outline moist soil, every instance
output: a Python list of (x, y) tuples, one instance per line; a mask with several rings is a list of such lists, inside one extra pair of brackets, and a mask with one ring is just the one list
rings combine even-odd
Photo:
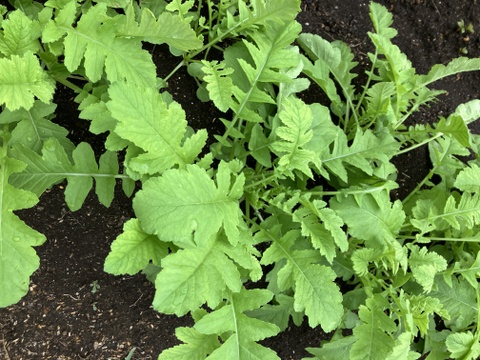
[[(36, 249), (41, 261), (40, 269), (31, 276), (30, 292), (17, 304), (0, 310), (0, 359), (12, 360), (61, 359), (124, 359), (131, 353), (131, 359), (155, 359), (162, 350), (178, 344), (174, 334), (177, 327), (192, 325), (192, 320), (187, 316), (180, 318), (157, 313), (151, 306), (154, 293), (153, 285), (142, 275), (118, 277), (103, 273), (103, 264), (111, 243), (122, 230), (123, 224), (133, 216), (131, 201), (119, 189), (111, 206), (104, 208), (91, 193), (82, 209), (73, 213), (65, 206), (62, 183), (46, 192), (36, 207), (19, 213), (20, 217), (29, 225), (46, 235), (47, 242)], [(426, 73), (436, 62), (444, 64), (463, 53), (470, 57), (478, 57), (480, 53), (480, 7), (475, 0), (380, 0), (394, 14), (394, 26), (399, 32), (394, 41), (412, 62), (418, 73)], [(341, 40), (350, 45), (355, 54), (359, 73), (368, 68), (367, 52), (373, 50), (366, 33), (372, 29), (368, 13), (368, 1), (304, 0), (298, 19), (305, 32), (316, 33), (328, 40)], [(422, 109), (412, 118), (412, 122), (420, 123), (431, 122), (450, 113), (461, 103), (480, 97), (480, 72), (463, 74), (434, 84), (435, 88), (447, 90), (437, 103)], [(216, 111), (208, 104), (201, 104), (195, 97), (196, 84), (182, 69), (169, 82), (169, 91), (185, 110), (191, 126), (197, 129), (205, 128), (212, 134), (221, 131)], [(298, 327), (292, 324), (286, 331), (273, 338), (265, 340), (263, 344), (275, 350), (282, 359), (300, 359), (309, 355), (305, 347), (319, 347), (321, 341), (330, 337), (319, 328), (311, 329), (305, 323)], [(55, 121), (70, 130), (70, 137), (75, 142), (86, 141), (96, 146), (97, 153), (103, 152), (103, 138), (88, 133), (88, 122), (79, 119), (73, 93), (59, 85), (56, 94), (57, 111)], [(428, 171), (427, 149), (421, 148), (397, 160), (398, 180), (401, 187), (396, 196), (401, 198), (417, 185)], [(170, 57), (167, 47), (158, 46), (150, 49), (159, 68), (159, 76), (166, 76), (180, 60)], [(299, 95), (308, 103), (321, 101), (322, 97), (318, 90), (310, 89)], [(462, 20), (467, 24), (471, 23), (476, 31), (472, 34), (461, 34), (456, 23)], [(478, 126), (473, 132), (480, 133)]]

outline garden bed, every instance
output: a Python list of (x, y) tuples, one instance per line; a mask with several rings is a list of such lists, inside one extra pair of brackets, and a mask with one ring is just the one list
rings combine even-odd
[[(194, 324), (190, 318), (161, 315), (151, 308), (155, 287), (141, 275), (116, 277), (103, 272), (104, 261), (110, 250), (110, 244), (122, 230), (123, 223), (134, 216), (130, 200), (118, 188), (112, 206), (106, 208), (91, 194), (81, 209), (75, 212), (69, 211), (64, 201), (63, 185), (57, 185), (44, 194), (36, 207), (18, 213), (27, 224), (45, 235), (48, 241), (36, 249), (41, 261), (40, 269), (31, 277), (30, 291), (19, 303), (0, 310), (0, 358), (13, 360), (50, 359), (123, 359), (132, 351), (132, 359), (156, 359), (161, 351), (178, 343), (175, 337), (175, 327)], [(480, 54), (480, 6), (471, 0), (448, 1), (428, 0), (378, 0), (394, 14), (394, 26), (399, 32), (394, 42), (409, 58), (419, 73), (425, 73), (436, 63), (444, 64), (461, 55), (477, 58)], [(367, 52), (373, 50), (366, 34), (372, 27), (368, 14), (368, 1), (311, 0), (302, 2), (302, 11), (297, 18), (305, 32), (318, 34), (328, 40), (341, 39), (351, 47), (361, 68), (365, 69), (368, 64)], [(437, 103), (422, 109), (412, 117), (412, 122), (429, 123), (449, 114), (460, 104), (480, 97), (480, 72), (466, 73), (435, 83), (434, 87), (448, 91)], [(195, 96), (196, 82), (182, 70), (170, 79), (168, 89), (185, 110), (190, 125), (196, 129), (206, 128), (211, 134), (221, 129), (217, 111), (208, 103), (199, 104)], [(319, 328), (310, 329), (306, 323), (299, 327), (291, 324), (286, 331), (261, 343), (275, 350), (281, 359), (300, 359), (309, 355), (304, 347), (318, 347), (321, 341), (330, 337)], [(57, 105), (56, 122), (69, 129), (71, 139), (75, 144), (84, 141), (97, 145), (96, 152), (101, 153), (104, 139), (92, 135), (87, 131), (89, 123), (78, 118), (77, 106), (73, 101), (75, 93), (58, 85), (55, 95)], [(398, 182), (402, 185), (396, 196), (401, 198), (417, 185), (428, 171), (427, 149), (423, 147), (411, 152), (397, 160)], [(166, 76), (178, 62), (167, 53), (167, 47), (155, 46), (151, 50), (160, 72), (160, 77)], [(309, 90), (299, 96), (307, 103), (316, 102), (321, 96), (319, 92)], [(461, 34), (458, 21), (473, 25), (474, 32)], [(480, 129), (476, 123), (473, 132), (480, 133)]]

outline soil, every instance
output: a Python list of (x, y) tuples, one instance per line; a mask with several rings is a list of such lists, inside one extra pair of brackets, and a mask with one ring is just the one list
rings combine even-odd
[[(0, 359), (13, 360), (58, 359), (124, 359), (133, 351), (132, 359), (155, 359), (162, 350), (178, 343), (174, 335), (175, 328), (193, 324), (189, 317), (180, 318), (159, 314), (152, 309), (153, 287), (142, 275), (117, 277), (103, 273), (103, 263), (112, 241), (122, 230), (123, 223), (133, 216), (130, 200), (118, 189), (114, 202), (108, 209), (99, 204), (91, 193), (81, 210), (71, 213), (66, 206), (63, 195), (63, 185), (57, 185), (44, 194), (36, 207), (18, 213), (28, 224), (47, 236), (48, 241), (36, 250), (41, 259), (41, 267), (31, 278), (30, 292), (17, 304), (0, 310)], [(399, 31), (395, 42), (407, 55), (419, 73), (425, 73), (434, 64), (447, 62), (466, 51), (471, 58), (480, 56), (480, 4), (476, 6), (476, 0), (382, 0), (378, 2), (388, 7), (394, 16), (394, 27)], [(368, 1), (304, 0), (298, 18), (305, 32), (316, 33), (329, 40), (342, 40), (351, 46), (359, 63), (358, 70), (363, 71), (368, 65), (367, 52), (372, 49), (367, 36), (372, 27), (368, 14)], [(480, 96), (480, 72), (463, 74), (435, 84), (435, 88), (444, 89), (448, 92), (429, 108), (424, 108), (412, 118), (413, 122), (430, 122), (453, 111), (459, 104)], [(219, 130), (217, 114), (209, 104), (199, 104), (195, 96), (196, 83), (181, 70), (169, 83), (169, 90), (186, 111), (190, 124), (195, 128), (207, 128), (212, 134)], [(268, 339), (262, 343), (275, 350), (282, 359), (300, 359), (308, 355), (304, 347), (318, 347), (321, 340), (330, 337), (319, 328), (311, 329), (305, 324), (299, 327), (293, 325), (275, 338)], [(79, 119), (72, 93), (59, 86), (55, 100), (59, 104), (55, 120), (70, 130), (73, 142), (86, 141), (98, 145), (96, 151), (101, 152), (103, 138), (88, 134), (88, 123)], [(401, 189), (397, 195), (401, 197), (414, 187), (426, 175), (428, 163), (426, 149), (422, 148), (397, 160)], [(176, 64), (162, 47), (151, 48), (155, 60), (159, 65), (159, 76), (165, 76)], [(459, 33), (457, 22), (461, 20), (473, 24), (476, 33), (467, 35)], [(301, 95), (306, 102), (319, 101), (319, 94), (313, 89)], [(478, 125), (473, 131), (480, 134)]]

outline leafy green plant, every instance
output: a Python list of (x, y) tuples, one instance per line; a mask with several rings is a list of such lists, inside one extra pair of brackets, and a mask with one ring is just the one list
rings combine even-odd
[[(154, 308), (159, 312), (181, 316), (191, 313), (196, 325), (177, 329), (176, 334), (183, 344), (164, 351), (158, 359), (278, 359), (276, 353), (259, 342), (286, 329), (291, 320), (297, 325), (306, 320), (311, 327), (334, 333), (329, 341), (307, 350), (317, 359), (341, 358), (360, 359), (475, 359), (480, 355), (479, 308), (479, 264), (480, 188), (479, 139), (466, 126), (480, 116), (479, 99), (459, 106), (454, 113), (429, 125), (411, 124), (409, 117), (443, 93), (429, 88), (435, 81), (460, 72), (480, 69), (480, 59), (457, 58), (446, 65), (435, 65), (426, 75), (417, 74), (409, 60), (392, 41), (396, 33), (387, 9), (372, 2), (369, 13), (375, 30), (368, 34), (376, 50), (368, 55), (371, 63), (363, 87), (357, 87), (354, 56), (346, 44), (302, 32), (294, 18), (300, 9), (298, 0), (132, 2), (51, 0), (43, 5), (22, 0), (22, 10), (3, 12), (0, 67), (9, 68), (0, 75), (1, 135), (0, 307), (12, 304), (27, 292), (29, 275), (40, 265), (33, 249), (46, 239), (23, 223), (13, 211), (34, 206), (45, 189), (66, 178), (65, 200), (72, 211), (79, 208), (94, 184), (100, 203), (110, 205), (116, 180), (120, 180), (126, 193), (132, 194), (135, 180), (141, 188), (132, 200), (136, 218), (127, 221), (105, 261), (105, 271), (114, 274), (133, 274), (143, 271), (155, 284)], [(169, 77), (184, 65), (199, 83), (199, 96), (223, 111), (225, 130), (207, 150), (208, 131), (189, 128), (185, 113), (166, 88)], [(107, 133), (106, 152), (97, 159), (88, 143), (75, 146), (66, 138), (66, 131), (51, 121), (56, 106), (51, 102), (56, 82), (76, 90), (81, 118), (89, 120), (92, 133)], [(392, 160), (420, 146), (428, 146), (432, 167), (424, 179), (404, 199), (395, 199), (397, 170)], [(181, 56), (178, 64), (165, 79), (158, 79), (151, 57), (141, 43), (168, 44), (172, 53)], [(297, 95), (315, 85), (326, 94), (329, 104), (307, 104)], [(116, 155), (118, 151), (126, 152), (121, 174)], [(461, 162), (460, 158), (473, 152), (475, 159)]]

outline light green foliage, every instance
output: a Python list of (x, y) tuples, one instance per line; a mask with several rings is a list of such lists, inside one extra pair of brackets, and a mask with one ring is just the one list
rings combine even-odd
[(34, 206), (38, 201), (37, 197), (29, 191), (18, 189), (9, 184), (8, 180), (11, 175), (24, 169), (26, 165), (17, 160), (5, 157), (4, 149), (2, 151), (0, 161), (0, 255), (0, 307), (4, 307), (18, 302), (29, 290), (29, 276), (39, 268), (39, 259), (32, 247), (40, 245), (46, 240), (44, 236), (29, 227), (15, 215), (14, 211)]
[(183, 327), (178, 327), (175, 332), (177, 338), (185, 344), (178, 345), (164, 351), (159, 355), (158, 360), (203, 360), (220, 345), (217, 335), (206, 335), (199, 332), (193, 328)]
[(20, 108), (24, 108), (28, 110), (33, 106), (35, 96), (46, 104), (52, 100), (54, 91), (54, 85), (40, 66), (38, 59), (32, 52), (27, 52), (22, 55), (13, 55), (8, 58), (0, 58), (0, 103), (5, 105), (9, 110), (15, 110)]
[(212, 99), (216, 107), (225, 113), (230, 107), (232, 99), (232, 79), (225, 75), (229, 75), (233, 73), (233, 69), (226, 68), (224, 63), (202, 61), (203, 66), (201, 70), (205, 73), (204, 80), (207, 83), (206, 88), (208, 90), (210, 98)]
[(96, 182), (96, 192), (99, 199), (105, 206), (109, 206), (113, 198), (115, 182), (115, 176), (118, 172), (118, 165), (116, 155), (110, 152), (103, 154), (99, 161), (100, 167), (96, 163), (93, 151), (88, 143), (81, 143), (72, 152), (73, 165), (63, 148), (56, 139), (50, 138), (44, 142), (44, 146), (42, 150), (42, 156), (20, 144), (15, 146), (13, 152), (16, 158), (28, 165), (25, 170), (13, 176), (10, 182), (15, 186), (32, 192), (39, 196), (48, 188), (54, 184), (66, 178), (68, 183), (65, 192), (66, 203), (72, 211), (78, 210), (81, 206), (92, 187), (94, 178)]
[(132, 219), (124, 224), (124, 232), (115, 239), (111, 246), (111, 251), (105, 261), (104, 270), (109, 273), (118, 275), (121, 274), (128, 274), (132, 275), (137, 273), (144, 269), (151, 261), (155, 266), (160, 266), (162, 260), (168, 253), (168, 248), (167, 244), (162, 242), (155, 236), (145, 233), (142, 229), (137, 219)]
[(180, 246), (184, 246), (189, 244), (206, 245), (211, 242), (211, 238), (216, 236), (219, 230), (223, 228), (231, 244), (236, 245), (239, 241), (239, 227), (242, 221), (238, 200), (242, 194), (244, 179), (243, 173), (237, 176), (233, 184), (231, 182), (232, 172), (226, 163), (220, 163), (215, 183), (205, 170), (196, 165), (187, 165), (186, 170), (174, 169), (167, 171), (160, 177), (153, 178), (145, 182), (143, 189), (135, 198), (133, 206), (143, 228), (148, 232), (156, 234), (164, 241), (170, 241)]
[(141, 48), (141, 41), (134, 39), (123, 38), (117, 36), (118, 20), (107, 15), (107, 6), (102, 3), (93, 6), (85, 13), (73, 28), (72, 24), (75, 20), (75, 2), (69, 1), (54, 20), (50, 20), (43, 33), (43, 42), (50, 43), (60, 40), (65, 34), (64, 44), (65, 66), (71, 72), (76, 71), (84, 58), (83, 64), (86, 76), (93, 82), (99, 81), (105, 72), (110, 81), (124, 80), (150, 87), (155, 85), (155, 67), (149, 54)]
[(366, 300), (366, 305), (359, 306), (359, 314), (362, 324), (353, 330), (353, 336), (357, 339), (350, 349), (350, 359), (355, 360), (363, 360), (386, 359), (388, 355), (392, 352), (395, 344), (393, 338), (390, 334), (396, 330), (395, 322), (384, 313), (385, 309), (390, 306), (387, 300), (378, 295)]
[(313, 136), (313, 132), (311, 129), (313, 116), (309, 107), (304, 104), (301, 100), (289, 97), (283, 103), (284, 108), (278, 113), (283, 125), (277, 129), (276, 134), (280, 139), (271, 145), (273, 152), (280, 156), (277, 169), (279, 173), (294, 178), (293, 170), (299, 170), (309, 177), (313, 179), (313, 174), (309, 167), (310, 163), (320, 168), (320, 160), (317, 154), (310, 150), (304, 148), (311, 140)]
[[(172, 14), (164, 11), (158, 18), (147, 8), (142, 9), (139, 25), (135, 21), (135, 14), (133, 10), (133, 5), (128, 5), (126, 12), (127, 21), (122, 36), (129, 37), (133, 36), (154, 44), (167, 44), (178, 49), (185, 51), (199, 48), (202, 44), (189, 24), (183, 21), (181, 16)], [(174, 3), (173, 1), (170, 5)]]
[(40, 26), (38, 21), (29, 19), (22, 11), (17, 10), (10, 13), (8, 19), (2, 21), (3, 32), (0, 32), (0, 52), (6, 57), (17, 55), (21, 56), (28, 52), (35, 53), (39, 47), (39, 43), (37, 40), (41, 34)]
[(319, 325), (327, 332), (333, 330), (339, 323), (343, 312), (341, 304), (342, 297), (337, 286), (333, 281), (337, 275), (329, 268), (315, 263), (319, 260), (318, 254), (311, 250), (295, 250), (291, 248), (300, 235), (298, 231), (292, 230), (287, 232), (282, 237), (279, 233), (278, 225), (271, 231), (264, 229), (258, 235), (273, 241), (271, 246), (264, 252), (261, 263), (266, 265), (286, 259), (285, 263), (277, 274), (277, 279), (280, 290), (284, 291), (293, 286), (295, 287), (294, 304), (295, 311), (304, 311), (308, 318), (309, 325), (313, 327)]
[(456, 359), (472, 360), (477, 359), (480, 355), (480, 343), (479, 339), (478, 334), (474, 335), (470, 331), (465, 333), (457, 333), (451, 334), (447, 337), (446, 341), (447, 349), (450, 351), (453, 358)]
[[(435, 100), (443, 91), (427, 88), (435, 81), (460, 72), (480, 69), (480, 59), (457, 58), (445, 65), (435, 65), (425, 74), (417, 74), (409, 59), (394, 42), (393, 16), (381, 5), (370, 3), (372, 53), (367, 54), (371, 67), (358, 77), (352, 50), (347, 44), (300, 32), (302, 27), (294, 20), (300, 9), (300, 0), (101, 1), (49, 0), (45, 5), (22, 0), (0, 22), (0, 213), (0, 307), (15, 303), (27, 292), (29, 276), (40, 266), (33, 248), (46, 239), (23, 223), (13, 211), (34, 206), (43, 192), (66, 178), (65, 198), (70, 209), (78, 209), (94, 186), (100, 202), (108, 206), (112, 200), (117, 178), (128, 195), (138, 186), (132, 206), (136, 217), (125, 223), (123, 232), (114, 240), (103, 269), (111, 274), (145, 274), (155, 285), (153, 308), (165, 314), (192, 315), (196, 325), (176, 329), (182, 344), (164, 351), (158, 359), (279, 359), (275, 352), (258, 343), (290, 326), (306, 323), (334, 335), (308, 350), (317, 359), (361, 359), (414, 360), (426, 354), (428, 360), (479, 358), (480, 192), (480, 136), (471, 134), (468, 125), (480, 117), (480, 100), (469, 101), (435, 123), (404, 125), (411, 115)], [(222, 110), (225, 131), (209, 135), (205, 129), (192, 130), (170, 81), (184, 65), (199, 84), (198, 96)], [(89, 119), (91, 133), (107, 135), (104, 154), (96, 154), (86, 142), (75, 146), (67, 139), (68, 131), (52, 122), (56, 108), (51, 98), (58, 83), (75, 91), (81, 119)], [(401, 200), (396, 157), (427, 144), (432, 166), (424, 178)], [(167, 45), (180, 63), (157, 72), (146, 43)], [(309, 89), (310, 81), (326, 94), (327, 104), (305, 104), (297, 94)]]
[(231, 294), (228, 298), (228, 304), (217, 310), (205, 316), (195, 324), (194, 328), (198, 331), (205, 334), (216, 334), (231, 333), (222, 345), (207, 358), (212, 359), (279, 359), (275, 352), (256, 343), (256, 342), (277, 334), (279, 330), (277, 326), (257, 319), (246, 316), (243, 312), (247, 310), (253, 310), (257, 308), (271, 300), (272, 294), (267, 290), (258, 289), (250, 290), (242, 289), (238, 294)]
[(176, 165), (184, 168), (186, 164), (190, 164), (201, 151), (205, 144), (207, 133), (203, 129), (185, 140), (187, 125), (185, 113), (178, 103), (173, 102), (167, 105), (158, 92), (151, 88), (141, 88), (123, 83), (116, 83), (110, 87), (109, 92), (112, 101), (107, 103), (107, 107), (113, 117), (119, 121), (114, 131), (123, 138), (132, 142), (146, 152), (129, 160), (129, 166), (134, 170), (142, 174), (151, 174), (160, 173)]

